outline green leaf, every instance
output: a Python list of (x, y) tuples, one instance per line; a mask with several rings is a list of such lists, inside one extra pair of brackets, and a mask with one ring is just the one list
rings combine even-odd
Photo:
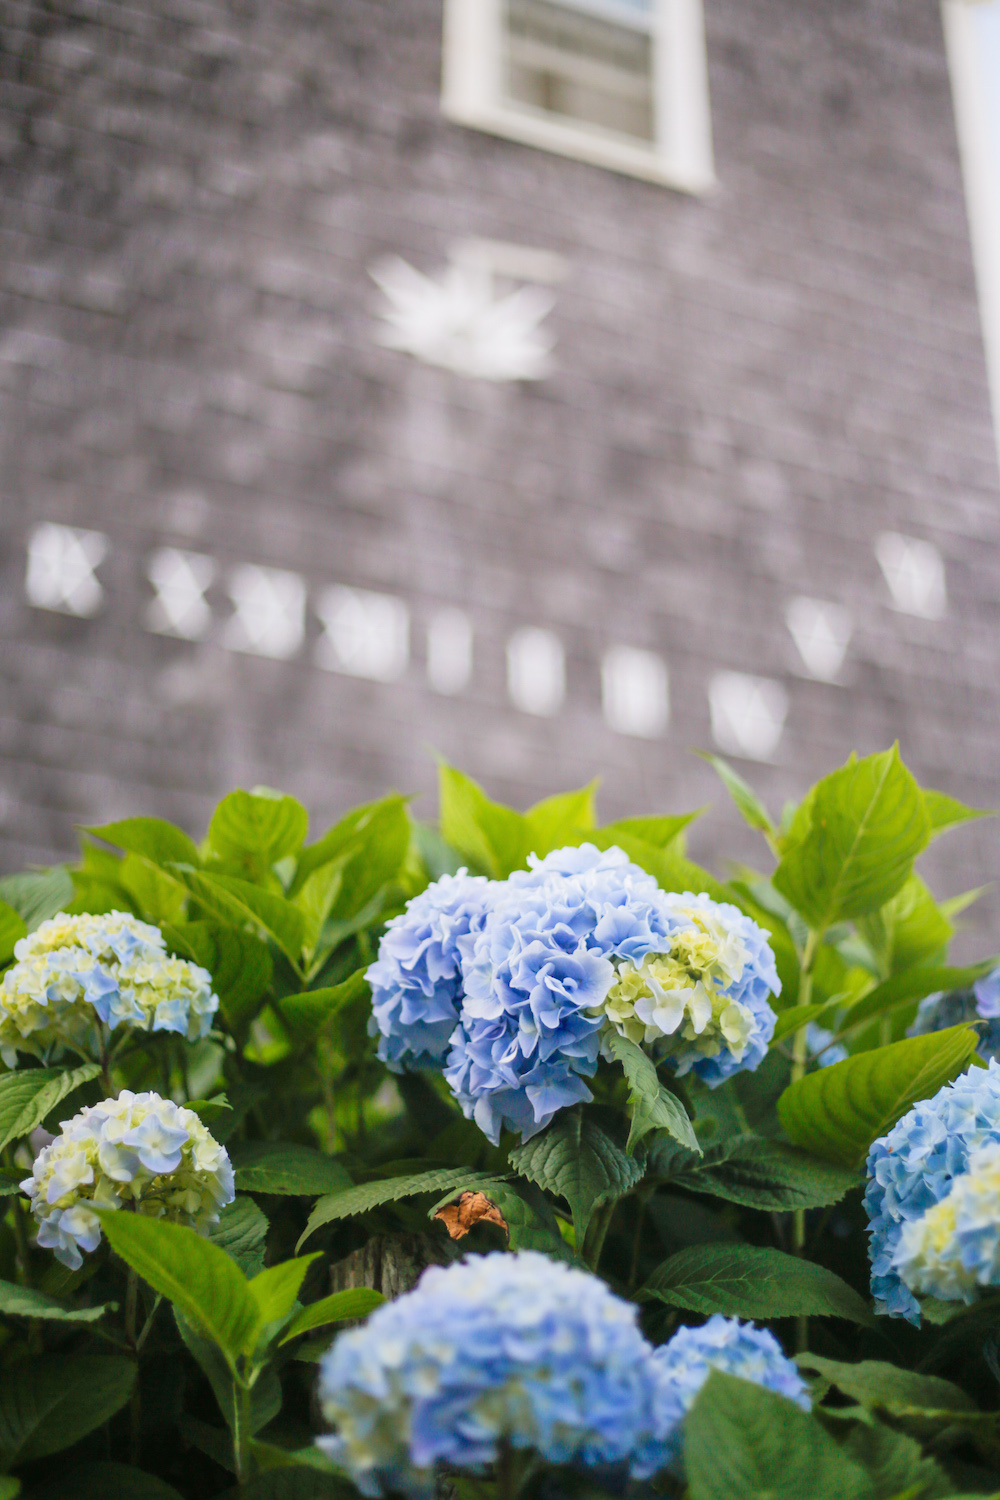
[(302, 851), (289, 890), (289, 897), (296, 896), (311, 873), (336, 860), (345, 875), (345, 886), (350, 886), (355, 910), (360, 910), (383, 884), (397, 873), (407, 854), (411, 830), (406, 799), (395, 793), (382, 799), (355, 808), (319, 840)]
[(600, 830), (602, 841), (606, 839), (612, 844), (620, 838), (636, 839), (662, 852), (668, 849), (694, 820), (701, 816), (704, 808), (690, 813), (679, 815), (660, 815), (625, 818), (603, 826)]
[[(179, 1492), (159, 1478), (136, 1468), (113, 1462), (74, 1462), (72, 1473), (72, 1500), (182, 1500)], [(65, 1475), (43, 1484), (41, 1488), (32, 1487), (30, 1500), (67, 1500)], [(0, 1500), (7, 1500), (5, 1492), (0, 1488)]]
[(932, 1459), (922, 1457), (921, 1445), (904, 1434), (873, 1423), (859, 1421), (852, 1424), (841, 1450), (862, 1465), (872, 1489), (873, 1500), (947, 1500), (958, 1500), (953, 1494), (954, 1486), (945, 1473)]
[(152, 1287), (177, 1307), (198, 1333), (216, 1344), (233, 1370), (239, 1357), (253, 1351), (261, 1320), (246, 1279), (232, 1258), (217, 1246), (188, 1227), (136, 1214), (103, 1210), (98, 1215), (112, 1249)]
[(866, 1360), (856, 1364), (842, 1362), (810, 1353), (797, 1355), (797, 1362), (801, 1369), (821, 1376), (826, 1386), (836, 1386), (842, 1393), (868, 1409), (883, 1409), (891, 1413), (916, 1407), (965, 1412), (978, 1410), (972, 1400), (961, 1388), (942, 1378), (924, 1375), (880, 1361)]
[(269, 1469), (249, 1481), (236, 1490), (227, 1491), (219, 1500), (356, 1500), (357, 1491), (333, 1471), (327, 1472), (303, 1465)]
[(23, 1069), (0, 1076), (0, 1149), (29, 1134), (74, 1090), (99, 1075), (101, 1067), (94, 1063), (67, 1070), (50, 1068)]
[(930, 821), (921, 790), (894, 748), (858, 761), (853, 755), (844, 767), (819, 781), (801, 806), (789, 835), (789, 844), (772, 878), (774, 885), (816, 931), (825, 931), (832, 923), (857, 918), (878, 910), (899, 891), (911, 873), (914, 860), (930, 839)]
[[(21, 1481), (15, 1477), (5, 1475), (0, 1477), (0, 1500), (16, 1500), (21, 1494)], [(62, 1500), (61, 1496), (55, 1496), (54, 1500)], [(53, 1499), (50, 1491), (50, 1500)]]
[[(208, 842), (212, 851), (221, 858), (245, 864), (251, 869), (264, 872), (284, 857), (298, 854), (308, 831), (308, 815), (305, 808), (295, 798), (258, 787), (250, 792), (238, 789), (222, 799), (213, 813), (208, 830)], [(183, 858), (179, 862), (192, 862)]]
[(932, 838), (966, 821), (996, 816), (994, 810), (970, 808), (957, 799), (935, 790), (924, 789), (923, 795), (931, 826), (931, 834)]
[(417, 1174), (379, 1180), (351, 1187), (323, 1198), (316, 1204), (296, 1248), (300, 1249), (302, 1245), (317, 1229), (328, 1223), (368, 1211), (383, 1204), (427, 1193), (451, 1191), (459, 1188), (484, 1191), (497, 1180), (494, 1174), (470, 1172), (468, 1168), (459, 1167), (433, 1170)]
[(281, 1340), (282, 1345), (309, 1331), (335, 1323), (362, 1319), (386, 1300), (379, 1292), (368, 1288), (354, 1288), (334, 1293), (304, 1308), (289, 1326)]
[(301, 912), (289, 901), (235, 877), (205, 874), (184, 867), (180, 872), (188, 888), (202, 906), (226, 921), (239, 924), (250, 922), (270, 936), (295, 968), (301, 956), (304, 932), (304, 920)]
[(660, 1083), (654, 1063), (636, 1044), (613, 1030), (608, 1033), (608, 1044), (613, 1055), (621, 1064), (629, 1084), (629, 1102), (632, 1107), (632, 1122), (626, 1150), (630, 1156), (636, 1144), (650, 1131), (661, 1128), (666, 1129), (672, 1137), (689, 1150), (700, 1153), (701, 1149), (690, 1120), (679, 1099)]
[(995, 960), (991, 959), (981, 963), (960, 968), (922, 965), (895, 976), (871, 989), (846, 1012), (839, 1034), (844, 1035), (857, 1029), (875, 1017), (886, 1014), (897, 1007), (939, 992), (967, 989), (994, 966)]
[(712, 1370), (686, 1418), (684, 1454), (691, 1500), (844, 1500), (876, 1500), (862, 1468), (845, 1455), (818, 1421), (786, 1398), (750, 1382)]
[(703, 1166), (697, 1162), (669, 1180), (683, 1187), (757, 1209), (783, 1212), (828, 1206), (841, 1200), (847, 1192), (864, 1182), (859, 1175), (780, 1142), (752, 1137), (737, 1141), (715, 1160), (709, 1151)]
[(787, 1035), (796, 1031), (820, 1017), (828, 1008), (827, 1001), (823, 1003), (795, 1006), (779, 1014), (770, 1046), (774, 1046)]
[(524, 867), (528, 853), (532, 852), (527, 846), (529, 841), (524, 817), (512, 809), (491, 801), (477, 783), (454, 768), (442, 762), (439, 769), (440, 829), (444, 839), (455, 848), (476, 868), (497, 879), (504, 879), (515, 869)]
[(331, 1019), (366, 993), (366, 965), (355, 971), (338, 985), (282, 997), (276, 1006), (280, 1015), (297, 1041), (301, 1042), (314, 1039)]
[(874, 1050), (863, 1052), (807, 1075), (785, 1090), (778, 1102), (779, 1121), (792, 1141), (823, 1158), (860, 1169), (874, 1140), (886, 1133), (916, 1101), (930, 1097), (963, 1070), (977, 1047), (978, 1033), (964, 1025), (931, 1034), (909, 1038)]
[(857, 929), (876, 959), (880, 976), (887, 978), (893, 975), (936, 960), (942, 961), (955, 930), (919, 876), (912, 875), (897, 894), (878, 911), (858, 920)]
[(760, 798), (743, 778), (722, 757), (706, 752), (698, 752), (716, 771), (741, 815), (749, 826), (765, 834), (769, 839), (775, 837), (778, 831)]
[(186, 1101), (185, 1107), (192, 1110), (207, 1125), (211, 1126), (222, 1117), (233, 1112), (231, 1104), (226, 1094), (223, 1092), (206, 1099), (190, 1099)]
[(66, 908), (74, 901), (73, 880), (66, 866), (58, 865), (48, 869), (14, 874), (0, 878), (0, 898), (17, 912), (25, 922), (29, 933), (37, 929), (40, 924)]
[(66, 1306), (43, 1292), (0, 1280), (0, 1315), (14, 1316), (57, 1321), (86, 1323), (98, 1321), (106, 1312), (117, 1310), (118, 1303), (110, 1303), (95, 1307), (74, 1309)]
[(192, 839), (179, 828), (165, 820), (149, 817), (135, 817), (99, 826), (86, 827), (84, 831), (129, 853), (135, 854), (156, 865), (163, 866), (178, 863), (198, 866), (200, 862), (197, 849)]
[(303, 1281), (310, 1267), (316, 1259), (321, 1258), (318, 1253), (286, 1261), (262, 1271), (249, 1281), (249, 1292), (257, 1307), (259, 1323), (263, 1326), (287, 1317), (294, 1307)]
[(530, 848), (527, 852), (543, 857), (553, 850), (575, 843), (594, 829), (596, 824), (594, 800), (597, 785), (595, 781), (579, 789), (547, 798), (530, 807), (525, 815)]
[(219, 1221), (210, 1231), (210, 1241), (232, 1258), (246, 1276), (253, 1276), (263, 1269), (264, 1249), (269, 1226), (267, 1218), (251, 1197), (241, 1193), (237, 1195), (234, 1201), (222, 1209)]
[(219, 997), (221, 1015), (230, 1029), (238, 1031), (247, 1026), (257, 1013), (272, 979), (273, 967), (271, 955), (265, 943), (252, 934), (227, 925), (204, 921), (163, 924), (164, 937), (170, 949), (202, 966), (211, 973), (213, 989)]
[(290, 1195), (313, 1196), (338, 1192), (351, 1186), (350, 1178), (342, 1165), (315, 1149), (295, 1143), (246, 1142), (234, 1146), (230, 1152), (236, 1178), (236, 1186), (240, 1191)]
[(27, 927), (19, 913), (5, 902), (0, 901), (0, 967), (5, 966), (13, 957), (16, 943), (27, 935)]
[[(214, 1342), (201, 1336), (175, 1306), (174, 1311), (175, 1323), (184, 1344), (209, 1380), (220, 1412), (228, 1428), (232, 1431), (236, 1420), (236, 1396), (234, 1375), (222, 1352)], [(251, 1392), (250, 1428), (252, 1432), (258, 1431), (277, 1415), (281, 1407), (281, 1388), (274, 1369), (266, 1366), (259, 1373)], [(222, 1446), (216, 1450), (224, 1465), (232, 1460), (232, 1447), (225, 1434), (221, 1434)], [(206, 1433), (215, 1431), (205, 1426)]]
[(582, 1246), (592, 1215), (601, 1204), (621, 1196), (637, 1184), (643, 1176), (643, 1166), (619, 1147), (591, 1114), (578, 1106), (561, 1111), (545, 1130), (510, 1153), (510, 1164), (514, 1171), (546, 1190), (565, 1198), (571, 1210), (578, 1246)]
[(15, 1379), (8, 1375), (0, 1385), (0, 1450), (6, 1468), (49, 1456), (70, 1447), (112, 1417), (128, 1402), (135, 1381), (136, 1367), (132, 1360), (121, 1356), (56, 1356), (25, 1359), (19, 1362)]
[(692, 1245), (664, 1261), (652, 1274), (639, 1294), (642, 1299), (653, 1299), (697, 1313), (767, 1319), (794, 1316), (834, 1316), (870, 1326), (874, 1320), (866, 1302), (846, 1282), (821, 1265), (769, 1248), (727, 1242)]

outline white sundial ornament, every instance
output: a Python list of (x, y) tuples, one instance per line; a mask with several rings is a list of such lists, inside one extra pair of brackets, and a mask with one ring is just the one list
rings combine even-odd
[[(554, 338), (539, 327), (554, 305), (554, 296), (536, 283), (561, 279), (567, 269), (561, 258), (548, 252), (489, 241), (465, 241), (453, 247), (448, 265), (440, 281), (425, 275), (396, 255), (381, 261), (369, 272), (386, 297), (375, 339), (385, 347), (408, 353), (422, 361), (468, 377), (497, 381), (540, 380), (549, 373)], [(526, 283), (507, 293), (498, 291), (497, 277)]]

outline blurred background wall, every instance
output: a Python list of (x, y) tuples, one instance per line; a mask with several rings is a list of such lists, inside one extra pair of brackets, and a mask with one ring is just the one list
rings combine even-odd
[[(776, 807), (847, 756), (894, 740), (923, 781), (980, 806), (1000, 804), (997, 465), (948, 68), (935, 0), (705, 0), (713, 179), (703, 130), (684, 192), (684, 163), (644, 168), (653, 134), (642, 0), (579, 1), (505, 13), (524, 49), (523, 117), (583, 118), (583, 139), (631, 138), (634, 166), (617, 171), (563, 154), (453, 122), (441, 111), (441, 0), (3, 0), (0, 504), (3, 508), (0, 861), (7, 870), (68, 853), (75, 825), (148, 811), (200, 833), (213, 800), (235, 784), (267, 783), (297, 793), (321, 821), (388, 787), (429, 794), (436, 750), (518, 805), (600, 774), (605, 816), (715, 804), (691, 834), (692, 856), (711, 863), (760, 853), (694, 748), (721, 749)], [(983, 822), (936, 844), (924, 866), (947, 896), (998, 875), (996, 833)], [(585, 59), (576, 105), (545, 60), (561, 46)], [(992, 896), (977, 921), (995, 926)]]

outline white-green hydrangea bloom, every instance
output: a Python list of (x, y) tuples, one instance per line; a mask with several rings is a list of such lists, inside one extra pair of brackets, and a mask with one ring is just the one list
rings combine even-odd
[(967, 1170), (955, 1178), (949, 1192), (920, 1217), (905, 1222), (892, 1261), (893, 1268), (912, 1293), (932, 1295), (940, 1300), (974, 1302), (979, 1288), (1000, 1285), (1000, 1145), (994, 1142), (981, 1146), (969, 1155)]
[(670, 916), (669, 948), (622, 962), (602, 1008), (609, 1022), (621, 1035), (671, 1059), (679, 1076), (694, 1068), (712, 1085), (742, 1066), (756, 1067), (763, 1055), (775, 1025), (768, 997), (780, 989), (765, 934), (736, 907), (714, 902), (709, 896), (687, 893), (664, 897)]
[(112, 1030), (121, 1023), (147, 1031), (171, 1031), (196, 1041), (207, 1033), (219, 1004), (208, 971), (189, 961), (168, 955), (161, 930), (127, 913), (112, 912), (104, 914), (56, 915), (15, 945), (15, 963), (5, 972), (0, 990), (0, 1054), (9, 1067), (15, 1067), (18, 1050), (41, 1055), (56, 1043), (90, 1054), (95, 1051), (98, 1021)]
[(234, 1199), (234, 1177), (227, 1151), (211, 1135), (195, 1112), (151, 1092), (136, 1094), (126, 1090), (117, 1097), (87, 1108), (68, 1121), (61, 1122), (60, 1134), (37, 1155), (31, 1176), (19, 1184), (31, 1200), (31, 1210), (38, 1224), (37, 1245), (52, 1249), (61, 1262), (75, 1271), (82, 1263), (82, 1252), (96, 1250), (101, 1238), (100, 1222), (94, 1209), (130, 1209), (190, 1226), (203, 1233), (218, 1220), (220, 1209)]

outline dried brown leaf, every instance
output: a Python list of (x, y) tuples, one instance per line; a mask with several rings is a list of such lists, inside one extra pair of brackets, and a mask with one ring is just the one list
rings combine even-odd
[(498, 1225), (509, 1235), (509, 1227), (496, 1203), (481, 1192), (464, 1191), (455, 1202), (444, 1206), (435, 1213), (434, 1218), (441, 1221), (452, 1239), (461, 1239), (479, 1222), (484, 1221)]

